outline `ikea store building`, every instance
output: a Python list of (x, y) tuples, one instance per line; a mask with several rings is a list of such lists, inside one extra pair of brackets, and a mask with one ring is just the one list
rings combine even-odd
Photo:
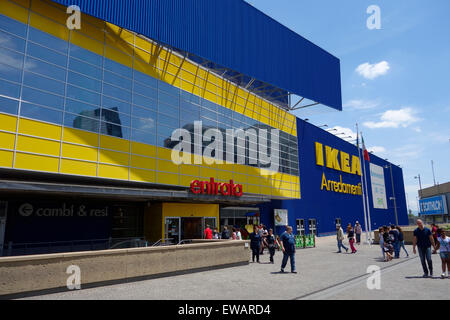
[[(281, 233), (286, 224), (293, 225), (296, 232), (324, 235), (334, 232), (336, 223), (345, 224), (359, 220), (364, 227), (363, 199), (361, 195), (361, 166), (357, 147), (292, 115), (292, 94), (341, 111), (340, 60), (241, 0), (219, 1), (202, 0), (108, 1), (80, 0), (0, 0), (0, 249), (2, 255), (10, 255), (105, 248), (136, 239), (151, 243), (201, 238), (206, 224), (221, 228), (226, 225), (244, 228), (261, 222)], [(402, 169), (372, 155), (370, 163), (365, 161), (372, 228), (390, 223), (408, 224)], [(231, 138), (236, 144), (224, 151), (210, 146), (222, 141), (218, 133), (237, 132), (238, 128), (245, 133)], [(259, 157), (262, 140), (271, 141), (266, 150), (273, 166)], [(183, 162), (173, 161), (174, 150), (181, 151)], [(172, 135), (177, 128), (183, 133), (177, 141)], [(178, 149), (181, 143), (192, 148)]]

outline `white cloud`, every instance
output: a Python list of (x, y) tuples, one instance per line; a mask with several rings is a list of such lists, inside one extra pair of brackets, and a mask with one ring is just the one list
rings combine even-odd
[(372, 152), (376, 154), (382, 154), (386, 152), (386, 149), (384, 147), (380, 146), (372, 146), (374, 147), (369, 147), (367, 150), (370, 152)]
[(378, 77), (387, 73), (390, 68), (389, 64), (387, 61), (383, 61), (376, 64), (371, 64), (367, 62), (362, 64), (357, 67), (355, 71), (365, 78), (368, 79), (372, 80)]
[(397, 110), (388, 110), (382, 114), (379, 122), (368, 121), (363, 123), (365, 126), (372, 129), (377, 128), (390, 128), (407, 127), (411, 124), (421, 120), (415, 116), (416, 112), (411, 108), (407, 107), (408, 108), (404, 108)]
[(353, 99), (344, 104), (344, 106), (342, 107), (346, 108), (358, 110), (362, 110), (375, 108), (381, 104), (377, 101), (369, 100)]

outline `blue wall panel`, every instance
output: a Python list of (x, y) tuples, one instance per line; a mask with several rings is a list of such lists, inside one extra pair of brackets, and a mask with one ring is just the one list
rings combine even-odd
[(339, 110), (342, 110), (340, 71), (340, 60), (279, 23), (242, 0), (106, 0), (102, 1), (90, 0), (53, 0), (66, 6), (78, 5), (83, 12), (146, 36), (160, 42), (191, 53), (256, 79)]
[[(261, 222), (273, 228), (273, 209), (288, 209), (288, 216), (289, 224), (293, 226), (295, 232), (296, 219), (305, 219), (306, 230), (308, 234), (308, 219), (317, 218), (317, 230), (320, 236), (335, 233), (335, 218), (341, 218), (343, 227), (350, 223), (354, 225), (357, 219), (365, 229), (363, 205), (361, 196), (323, 191), (321, 189), (322, 176), (324, 172), (328, 180), (339, 181), (340, 174), (344, 182), (356, 185), (361, 182), (360, 176), (342, 172), (316, 165), (315, 142), (321, 143), (353, 155), (358, 155), (357, 147), (331, 134), (300, 119), (297, 118), (301, 196), (300, 200), (273, 201), (269, 204), (261, 205)], [(369, 173), (367, 177), (372, 230), (384, 225), (395, 223), (394, 202), (388, 199), (393, 196), (390, 169), (384, 169), (385, 184), (388, 209), (373, 209), (371, 182)], [(408, 219), (402, 169), (392, 164), (395, 192), (397, 199), (398, 220), (400, 225), (408, 225)], [(390, 163), (372, 154), (370, 154), (370, 162), (383, 167)], [(284, 227), (276, 229), (277, 233), (283, 232)], [(365, 161), (366, 170), (369, 171), (369, 163)]]

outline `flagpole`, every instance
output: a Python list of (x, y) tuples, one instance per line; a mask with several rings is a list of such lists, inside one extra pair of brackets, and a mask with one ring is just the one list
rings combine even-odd
[[(372, 240), (372, 235), (370, 214), (369, 197), (368, 193), (367, 176), (367, 171), (365, 167), (365, 159), (364, 161), (364, 165), (363, 167), (365, 184), (366, 192), (367, 210), (368, 221), (369, 231), (369, 239), (370, 239), (369, 243), (371, 246)], [(362, 141), (364, 141), (363, 139), (362, 132), (361, 133)], [(363, 145), (364, 147), (364, 142)]]
[[(361, 180), (362, 198), (364, 214), (365, 230), (366, 238), (366, 242), (370, 244), (368, 233), (368, 227), (366, 209), (365, 195), (363, 179), (363, 174), (361, 171)], [(361, 152), (359, 145), (359, 140), (358, 135), (359, 137), (359, 132), (358, 123), (356, 123), (357, 138), (357, 142), (358, 156), (360, 161), (360, 165), (362, 166), (361, 161), (362, 161)]]

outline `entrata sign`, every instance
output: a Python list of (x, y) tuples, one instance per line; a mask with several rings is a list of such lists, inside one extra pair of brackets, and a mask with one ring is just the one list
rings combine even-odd
[(239, 184), (234, 184), (233, 179), (228, 183), (215, 182), (211, 176), (210, 181), (203, 181), (195, 180), (191, 182), (190, 189), (194, 194), (199, 194), (216, 195), (220, 194), (226, 196), (232, 196), (241, 197), (243, 194), (243, 186)]

